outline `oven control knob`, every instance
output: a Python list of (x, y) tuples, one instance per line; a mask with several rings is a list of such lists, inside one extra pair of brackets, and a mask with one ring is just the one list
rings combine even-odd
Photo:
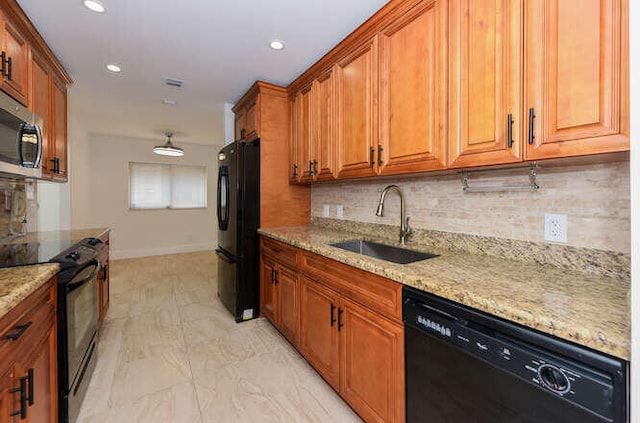
[(68, 259), (75, 261), (79, 260), (80, 259), (80, 255), (79, 253), (74, 251), (74, 252), (69, 253), (65, 258)]
[(542, 364), (538, 369), (538, 374), (540, 379), (545, 386), (549, 389), (557, 393), (563, 394), (570, 390), (570, 383), (568, 377), (557, 367), (552, 365), (546, 364)]

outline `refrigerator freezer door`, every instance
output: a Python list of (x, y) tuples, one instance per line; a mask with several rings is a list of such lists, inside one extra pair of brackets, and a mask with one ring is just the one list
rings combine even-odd
[(218, 257), (218, 296), (227, 309), (235, 316), (237, 315), (237, 277), (238, 261), (223, 250), (219, 248), (215, 251)]

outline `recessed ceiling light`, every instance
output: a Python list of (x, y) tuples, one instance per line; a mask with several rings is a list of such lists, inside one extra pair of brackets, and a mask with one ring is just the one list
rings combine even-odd
[(177, 104), (176, 100), (168, 99), (164, 99), (163, 98), (162, 103), (166, 105), (170, 105), (172, 106)]
[(277, 51), (285, 49), (284, 48), (284, 42), (280, 40), (275, 39), (270, 42), (270, 48)]
[(100, 1), (96, 0), (84, 0), (83, 3), (85, 7), (93, 11), (98, 13), (102, 13), (106, 10), (104, 6)]
[(116, 73), (121, 72), (121, 70), (120, 66), (113, 64), (107, 64), (106, 67), (109, 71)]

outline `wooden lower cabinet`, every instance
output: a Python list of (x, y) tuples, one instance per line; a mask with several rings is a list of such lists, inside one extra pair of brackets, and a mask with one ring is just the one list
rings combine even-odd
[(275, 262), (261, 254), (260, 263), (260, 309), (261, 315), (269, 320), (277, 327), (278, 323), (275, 312), (277, 305), (275, 301), (275, 285), (274, 281), (275, 275)]
[(339, 357), (337, 319), (339, 297), (331, 290), (303, 276), (301, 280), (300, 311), (300, 335), (299, 350), (314, 367), (325, 379), (331, 385), (337, 390), (339, 389)]
[(291, 342), (295, 344), (298, 342), (299, 326), (299, 312), (298, 308), (299, 300), (298, 277), (297, 273), (283, 266), (279, 266), (276, 272), (275, 278), (275, 282), (278, 299), (278, 307), (279, 329), (284, 336)]
[[(39, 423), (57, 423), (57, 346), (55, 312), (55, 277), (0, 319), (0, 423), (28, 422)], [(16, 335), (11, 338), (6, 335)]]
[(342, 299), (340, 309), (340, 333), (341, 395), (363, 419), (369, 422), (397, 422), (404, 421), (404, 330), (402, 325), (394, 323), (346, 299)]
[(272, 240), (262, 239), (261, 244), (261, 312), (299, 351), (316, 370), (366, 422), (405, 422), (404, 352), (404, 329), (401, 318), (401, 285), (320, 256), (302, 251)]

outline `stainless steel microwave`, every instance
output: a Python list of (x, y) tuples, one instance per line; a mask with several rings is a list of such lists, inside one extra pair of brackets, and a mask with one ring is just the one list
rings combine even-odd
[(41, 178), (40, 164), (42, 152), (42, 136), (41, 131), (42, 119), (3, 92), (0, 92), (0, 175), (13, 177)]

